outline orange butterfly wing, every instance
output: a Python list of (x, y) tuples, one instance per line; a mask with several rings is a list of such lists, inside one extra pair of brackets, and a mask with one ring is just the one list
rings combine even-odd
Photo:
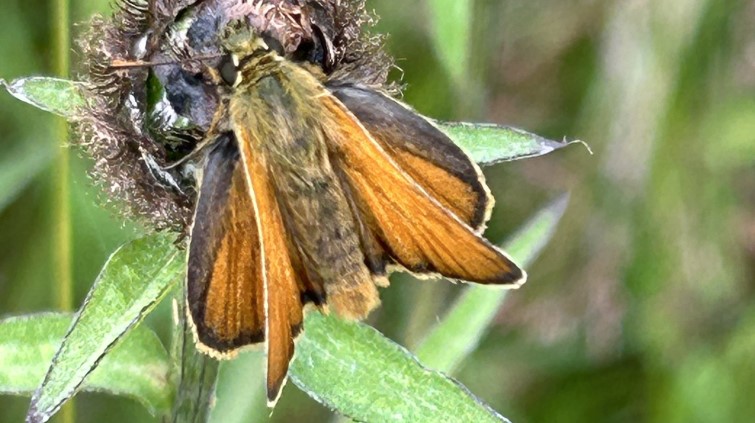
[(265, 341), (267, 356), (267, 389), (269, 403), (275, 403), (284, 384), (289, 364), (294, 352), (294, 338), (301, 332), (303, 317), (303, 306), (308, 288), (297, 270), (278, 206), (264, 164), (250, 151), (248, 141), (242, 137), (236, 145), (228, 138), (221, 139), (207, 155), (189, 251), (188, 284), (187, 294), (190, 313), (201, 349), (218, 358), (232, 357), (238, 348)]
[(187, 298), (192, 322), (202, 349), (217, 356), (230, 355), (237, 349), (246, 345), (263, 342), (265, 326), (264, 307), (264, 285), (261, 262), (261, 251), (255, 215), (246, 182), (245, 171), (239, 159), (239, 152), (229, 136), (220, 139), (208, 154), (204, 168), (191, 236), (188, 261), (187, 282)]
[(451, 139), (428, 120), (407, 106), (383, 93), (362, 86), (351, 84), (332, 84), (327, 87), (357, 118), (373, 138), (404, 172), (416, 182), (430, 195), (474, 229), (481, 233), (494, 202), (478, 166)]
[(405, 172), (399, 166), (371, 136), (352, 114), (333, 96), (324, 96), (321, 101), (334, 121), (323, 124), (340, 169), (344, 174), (362, 214), (375, 234), (385, 245), (394, 259), (410, 271), (417, 273), (436, 273), (451, 278), (486, 284), (506, 284), (518, 286), (525, 280), (525, 274), (507, 255), (487, 241), (430, 195)]

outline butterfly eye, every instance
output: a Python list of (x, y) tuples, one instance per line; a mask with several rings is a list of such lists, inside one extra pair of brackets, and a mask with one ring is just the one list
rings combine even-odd
[(278, 39), (267, 33), (262, 33), (262, 39), (266, 46), (268, 51), (274, 51), (281, 56), (285, 56), (285, 48)]
[(238, 67), (238, 61), (235, 57), (231, 55), (227, 55), (222, 58), (218, 69), (221, 77), (226, 84), (233, 86), (236, 84), (239, 77)]

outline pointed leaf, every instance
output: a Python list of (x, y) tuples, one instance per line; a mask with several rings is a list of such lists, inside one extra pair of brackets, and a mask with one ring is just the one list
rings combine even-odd
[(43, 110), (50, 112), (68, 119), (76, 118), (76, 111), (85, 105), (84, 86), (80, 83), (63, 79), (44, 77), (30, 77), (13, 80), (10, 84), (0, 80), (11, 95), (25, 102)]
[(496, 422), (507, 421), (453, 379), (423, 366), (405, 349), (386, 338), (373, 328), (366, 325), (312, 312), (308, 314), (305, 323), (305, 333), (297, 343), (297, 350), (289, 375), (294, 383), (316, 400), (357, 421), (378, 422), (388, 421), (431, 422), (447, 421), (451, 415), (455, 421), (476, 422)]
[[(170, 410), (173, 393), (173, 386), (169, 379), (170, 364), (167, 352), (154, 332), (145, 327), (139, 327), (127, 335), (100, 363), (96, 370), (87, 377), (81, 388), (86, 391), (99, 391), (131, 397), (139, 401), (154, 414), (163, 414)], [(0, 319), (0, 394), (31, 395), (42, 380), (55, 352), (59, 347), (73, 319), (73, 314), (44, 313)]]
[[(508, 291), (477, 285), (468, 287), (452, 308), (417, 348), (416, 353), (420, 361), (429, 367), (449, 373), (453, 372), (461, 361), (470, 353), (476, 349), (482, 337), (497, 313)], [(568, 195), (564, 195), (547, 206), (538, 213), (506, 244), (505, 248), (521, 266), (527, 266), (535, 260), (552, 236), (566, 208), (568, 201)]]
[(553, 141), (519, 129), (492, 124), (454, 123), (441, 122), (435, 122), (453, 141), (467, 152), (475, 162), (482, 166), (487, 166), (502, 162), (544, 155), (574, 143), (585, 144), (580, 141), (566, 142)]
[(126, 332), (135, 327), (152, 308), (162, 299), (183, 273), (184, 257), (172, 244), (173, 236), (163, 234), (137, 240), (117, 250), (107, 262), (81, 308), (55, 356), (42, 384), (33, 395), (27, 418), (29, 422), (45, 422), (57, 411), (64, 401), (73, 396), (86, 376), (92, 371), (107, 352)]

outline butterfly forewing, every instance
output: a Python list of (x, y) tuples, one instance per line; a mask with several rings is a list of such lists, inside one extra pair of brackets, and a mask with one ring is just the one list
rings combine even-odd
[(394, 161), (337, 98), (325, 96), (321, 100), (333, 122), (324, 126), (341, 169), (346, 177), (362, 213), (370, 226), (395, 260), (409, 270), (418, 273), (435, 273), (451, 278), (486, 284), (518, 284), (524, 281), (524, 272), (517, 266), (503, 252), (492, 245), (425, 191)]
[(222, 136), (207, 155), (203, 169), (189, 250), (187, 281), (188, 304), (193, 324), (196, 329), (199, 343), (217, 355), (229, 354), (239, 347), (264, 341), (264, 290), (261, 260), (261, 249), (252, 202), (246, 182), (245, 170), (239, 158), (239, 151), (230, 136)]
[(429, 194), (474, 229), (482, 229), (489, 216), (493, 201), (479, 168), (453, 141), (425, 118), (415, 112), (411, 108), (384, 94), (362, 86), (344, 83), (327, 85), (330, 90), (359, 121), (384, 150), (405, 172)]

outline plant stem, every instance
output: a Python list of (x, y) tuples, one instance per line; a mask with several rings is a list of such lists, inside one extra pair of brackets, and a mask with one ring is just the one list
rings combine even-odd
[[(53, 266), (55, 278), (55, 294), (57, 308), (63, 311), (71, 311), (73, 306), (72, 236), (71, 227), (70, 180), (70, 159), (67, 146), (68, 142), (68, 126), (66, 120), (58, 118), (56, 122), (56, 134), (60, 147), (52, 169), (53, 235)], [(54, 68), (56, 74), (61, 77), (67, 77), (70, 69), (70, 0), (52, 0), (54, 59)], [(62, 409), (60, 413), (60, 420), (65, 423), (72, 423), (76, 421), (74, 401), (70, 400)]]
[[(59, 150), (54, 166), (53, 178), (54, 250), (56, 277), (57, 285), (56, 296), (58, 308), (65, 311), (71, 310), (73, 304), (72, 297), (73, 286), (72, 275), (71, 211), (70, 198), (70, 160), (68, 148), (68, 123), (59, 117), (56, 121), (56, 133), (59, 144)], [(54, 0), (55, 29), (55, 72), (61, 77), (67, 77), (69, 72), (69, 35), (68, 25), (69, 19), (69, 5), (68, 0)]]

